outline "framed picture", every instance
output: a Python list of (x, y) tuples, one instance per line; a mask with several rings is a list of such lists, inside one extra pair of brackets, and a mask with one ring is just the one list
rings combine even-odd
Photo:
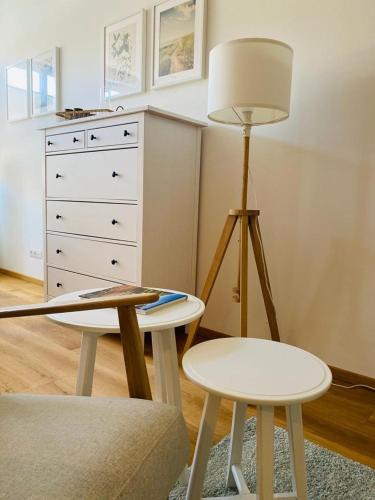
[(104, 74), (104, 81), (105, 97), (111, 99), (143, 92), (145, 88), (145, 51), (146, 47), (145, 38), (145, 30), (146, 16), (145, 9), (120, 21), (105, 27)]
[(30, 114), (29, 109), (29, 64), (27, 60), (23, 60), (6, 68), (6, 83), (7, 105), (7, 117), (8, 121), (15, 121), (29, 118)]
[(202, 78), (204, 69), (205, 31), (205, 18), (206, 0), (167, 0), (155, 6), (153, 10), (153, 79), (152, 84), (154, 88), (165, 86)]
[(54, 48), (32, 58), (30, 66), (31, 98), (31, 110), (32, 116), (36, 116), (48, 114), (56, 112), (59, 101), (59, 48)]

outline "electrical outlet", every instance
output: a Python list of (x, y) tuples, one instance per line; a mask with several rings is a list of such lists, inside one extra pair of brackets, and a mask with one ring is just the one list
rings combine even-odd
[(29, 254), (31, 258), (42, 259), (42, 252), (41, 250), (31, 249), (29, 253)]

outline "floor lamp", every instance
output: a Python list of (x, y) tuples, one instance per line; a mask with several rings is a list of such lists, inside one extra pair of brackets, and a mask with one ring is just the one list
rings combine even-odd
[[(207, 304), (236, 224), (240, 224), (240, 241), (238, 286), (235, 290), (235, 298), (240, 304), (240, 332), (242, 337), (247, 337), (248, 247), (248, 233), (249, 231), (272, 339), (276, 341), (280, 341), (276, 316), (258, 220), (259, 210), (247, 210), (250, 138), (251, 126), (273, 123), (289, 118), (289, 110), (293, 52), (290, 46), (280, 41), (260, 38), (244, 38), (223, 43), (211, 49), (209, 64), (208, 117), (216, 122), (241, 126), (243, 135), (243, 163), (241, 209), (230, 209), (200, 298)], [(191, 324), (184, 352), (192, 346), (201, 320)]]

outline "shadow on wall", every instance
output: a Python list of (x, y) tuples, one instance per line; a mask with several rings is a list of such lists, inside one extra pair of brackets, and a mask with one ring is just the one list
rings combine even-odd
[[(42, 233), (43, 221), (42, 214), (43, 186), (42, 163), (44, 143), (42, 133), (36, 130), (37, 122), (24, 121), (7, 123), (3, 133), (4, 141), (0, 153), (0, 266), (12, 270), (33, 276), (40, 276), (43, 261), (29, 258), (29, 249), (42, 249)], [(23, 138), (21, 147), (19, 137)], [(33, 127), (30, 131), (31, 124)]]
[[(375, 293), (375, 233), (374, 229), (375, 198), (372, 187), (375, 183), (375, 172), (368, 157), (344, 159), (321, 152), (304, 149), (259, 136), (255, 129), (251, 147), (251, 163), (261, 215), (260, 221), (282, 339), (316, 353), (332, 364), (339, 360), (341, 366), (353, 366), (353, 356), (368, 356), (367, 364), (371, 366), (370, 354), (375, 348), (375, 342), (371, 332), (375, 326), (375, 309), (372, 304)], [(198, 287), (200, 291), (228, 210), (239, 205), (241, 173), (241, 132), (235, 128), (212, 126), (205, 131), (201, 193), (201, 210), (199, 244)], [(203, 326), (237, 336), (239, 329), (239, 306), (231, 300), (231, 289), (236, 280), (237, 246), (232, 243), (207, 310)], [(268, 337), (268, 329), (255, 268), (251, 257), (249, 285), (250, 293), (249, 336)], [(254, 207), (254, 200), (250, 200), (250, 208)], [(250, 187), (249, 198), (254, 195)]]

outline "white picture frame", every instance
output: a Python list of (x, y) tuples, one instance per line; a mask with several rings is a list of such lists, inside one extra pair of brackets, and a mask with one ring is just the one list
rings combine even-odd
[(28, 58), (14, 64), (7, 66), (5, 70), (6, 84), (7, 112), (7, 120), (10, 122), (28, 119), (30, 116), (30, 88), (29, 84), (30, 74), (30, 66)]
[(143, 9), (136, 13), (110, 25), (105, 26), (104, 31), (104, 95), (106, 99), (112, 100), (120, 97), (124, 97), (144, 92), (145, 90), (145, 67), (146, 45), (146, 11)]
[(30, 102), (31, 116), (36, 117), (57, 113), (60, 99), (60, 80), (59, 47), (54, 48), (43, 52), (31, 58), (30, 63)]
[[(205, 58), (206, 18), (206, 0), (165, 0), (153, 7), (153, 39), (152, 62), (152, 88), (164, 87), (203, 78)], [(173, 58), (170, 56), (173, 50)]]

